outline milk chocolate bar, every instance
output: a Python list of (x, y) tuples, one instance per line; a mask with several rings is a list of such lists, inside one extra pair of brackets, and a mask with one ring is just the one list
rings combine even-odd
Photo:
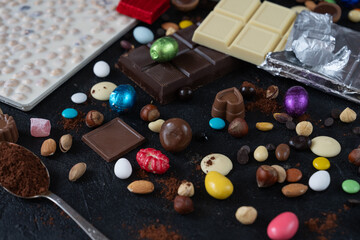
[(178, 90), (183, 87), (189, 87), (194, 90), (225, 75), (235, 69), (238, 60), (227, 55), (196, 44), (191, 40), (194, 32), (197, 26), (195, 25), (178, 31), (171, 36), (178, 42), (179, 48), (178, 55), (169, 62), (161, 63), (157, 63), (150, 58), (149, 47), (144, 45), (133, 50), (121, 56), (118, 61), (117, 66), (127, 76), (157, 101), (162, 104), (166, 104), (176, 99)]
[(262, 63), (265, 57), (268, 52), (283, 50), (291, 28), (296, 15), (294, 11), (279, 5), (266, 1), (260, 4), (260, 0), (221, 0), (213, 10), (196, 30), (193, 36), (193, 41), (197, 43), (254, 64), (258, 65)]
[(145, 138), (133, 129), (123, 121), (119, 118), (115, 118), (109, 122), (86, 134), (82, 136), (82, 141), (84, 142), (105, 160), (105, 161), (110, 162), (116, 160), (125, 154), (144, 143)]

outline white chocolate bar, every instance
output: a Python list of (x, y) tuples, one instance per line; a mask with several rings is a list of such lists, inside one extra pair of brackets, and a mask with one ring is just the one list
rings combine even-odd
[(0, 1), (0, 101), (26, 111), (30, 110), (38, 103), (73, 75), (107, 47), (133, 27), (136, 23), (135, 19), (122, 15), (115, 11), (118, 0), (95, 1), (77, 0), (64, 0), (60, 1), (54, 0), (41, 1), (27, 0), (20, 1)]
[(270, 2), (264, 1), (261, 5), (259, 0), (221, 0), (210, 14), (206, 18), (194, 33), (193, 37), (193, 41), (197, 43), (254, 64), (258, 65), (262, 63), (267, 53), (275, 50), (279, 51), (284, 49), (293, 22), (296, 16), (295, 12), (282, 6)]

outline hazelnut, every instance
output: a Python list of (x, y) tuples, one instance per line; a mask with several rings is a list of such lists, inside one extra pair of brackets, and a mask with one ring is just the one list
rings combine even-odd
[(86, 125), (90, 128), (98, 127), (99, 126), (103, 123), (104, 119), (104, 115), (98, 111), (94, 110), (92, 110), (87, 113), (85, 121)]
[(357, 114), (351, 109), (347, 107), (346, 109), (341, 112), (340, 116), (339, 116), (341, 121), (345, 123), (350, 123), (356, 120), (357, 116)]
[(183, 181), (179, 187), (178, 190), (178, 195), (182, 196), (191, 197), (194, 195), (194, 187), (192, 183), (187, 181)]
[(358, 149), (353, 149), (348, 156), (348, 158), (349, 162), (357, 166), (360, 166), (360, 148), (356, 148)]
[(193, 212), (194, 210), (193, 202), (191, 198), (184, 196), (176, 196), (176, 198), (174, 200), (174, 210), (180, 214), (184, 215)]
[(243, 137), (248, 134), (248, 126), (246, 122), (243, 118), (235, 118), (229, 125), (228, 129), (228, 133), (232, 136), (238, 138)]
[(140, 117), (142, 120), (151, 122), (156, 120), (160, 117), (160, 113), (158, 109), (155, 105), (151, 104), (147, 104), (141, 109), (140, 113)]
[(306, 136), (306, 137), (310, 136), (313, 131), (313, 124), (312, 126), (311, 122), (307, 121), (303, 121), (299, 122), (296, 126), (296, 133), (300, 136)]
[(268, 187), (274, 185), (278, 180), (278, 175), (276, 169), (268, 165), (262, 165), (257, 169), (256, 174), (256, 178), (258, 187)]
[(50, 139), (45, 140), (42, 145), (41, 148), (41, 155), (47, 157), (45, 156), (50, 156), (54, 154), (56, 150), (56, 144), (55, 140), (54, 140), (50, 138)]
[(73, 139), (71, 135), (69, 134), (65, 134), (67, 135), (63, 135), (60, 139), (59, 142), (59, 146), (60, 150), (64, 153), (70, 150), (70, 147), (71, 149)]
[(239, 208), (238, 208), (235, 214), (236, 219), (240, 222), (245, 225), (253, 224), (255, 221), (257, 217), (257, 211), (254, 207), (248, 206), (243, 206)]

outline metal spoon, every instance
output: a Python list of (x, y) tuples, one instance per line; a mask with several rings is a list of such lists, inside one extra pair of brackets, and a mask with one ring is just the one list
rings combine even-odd
[[(16, 194), (12, 192), (8, 189), (3, 186), (2, 186), (6, 191), (17, 197), (28, 199), (39, 198), (41, 197), (49, 199), (57, 205), (73, 219), (91, 239), (96, 240), (107, 240), (109, 239), (105, 236), (84, 218), (70, 206), (64, 201), (59, 197), (47, 189), (50, 187), (48, 186), (46, 191), (43, 193), (38, 195), (25, 197)], [(11, 145), (19, 146), (20, 147), (27, 150), (28, 151), (34, 155), (40, 162), (43, 165), (46, 170), (49, 181), (48, 181), (50, 184), (50, 178), (49, 173), (46, 167), (40, 159), (39, 157), (29, 150), (19, 145), (12, 143), (8, 143)]]

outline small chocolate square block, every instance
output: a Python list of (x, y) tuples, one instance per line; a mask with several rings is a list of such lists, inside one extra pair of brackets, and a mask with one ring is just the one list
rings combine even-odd
[(116, 160), (125, 154), (137, 147), (141, 145), (146, 139), (141, 135), (119, 118), (115, 118), (109, 122), (86, 134), (82, 136), (82, 141), (84, 142), (105, 160), (109, 162)]

